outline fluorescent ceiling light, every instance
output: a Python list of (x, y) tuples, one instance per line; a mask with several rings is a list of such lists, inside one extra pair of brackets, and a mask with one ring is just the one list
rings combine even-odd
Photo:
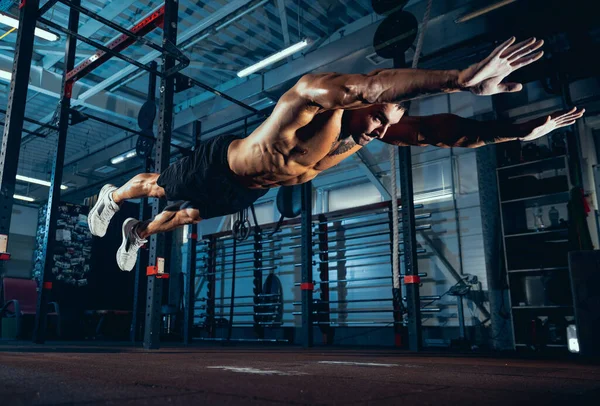
[(503, 7), (518, 0), (503, 0), (499, 2), (485, 7), (475, 11), (467, 14), (455, 20), (455, 23), (462, 23), (488, 13), (496, 9)]
[(136, 156), (137, 156), (137, 153), (135, 149), (134, 149), (127, 152), (117, 156), (111, 159), (111, 164), (115, 165), (123, 162)]
[[(58, 35), (40, 28), (35, 28), (34, 34), (39, 37), (49, 41), (56, 41), (60, 38)], [(13, 28), (18, 29), (19, 25), (19, 21), (16, 19), (7, 15), (0, 13), (0, 23), (4, 24)]]
[(0, 70), (0, 79), (6, 80), (7, 81), (11, 81), (12, 77), (12, 73), (4, 70)]
[(29, 202), (33, 202), (36, 200), (30, 197), (14, 194), (13, 197), (15, 199), (21, 200)]
[[(48, 187), (52, 186), (50, 182), (38, 179), (20, 175), (16, 175), (16, 179), (21, 181), (26, 182), (32, 183)], [(68, 189), (68, 187), (64, 185), (61, 185), (61, 189), (64, 190)]]
[(237, 76), (241, 78), (249, 75), (263, 68), (287, 57), (304, 48), (308, 45), (308, 40), (304, 40), (283, 50), (277, 53), (270, 56), (254, 65), (253, 65), (238, 72)]

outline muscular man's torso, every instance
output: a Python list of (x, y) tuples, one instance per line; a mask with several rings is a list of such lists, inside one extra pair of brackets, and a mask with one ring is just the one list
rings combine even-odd
[(321, 172), (336, 165), (341, 161), (359, 150), (362, 146), (345, 142), (346, 137), (342, 134), (342, 117), (345, 110), (333, 110), (314, 114), (307, 124), (281, 126), (279, 120), (267, 120), (245, 139), (232, 143), (228, 155), (230, 166), (244, 184), (251, 188), (267, 188), (304, 183), (314, 178)]

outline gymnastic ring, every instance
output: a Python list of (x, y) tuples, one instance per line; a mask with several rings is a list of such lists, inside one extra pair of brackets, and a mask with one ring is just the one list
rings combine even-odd
[(233, 237), (236, 241), (241, 242), (245, 241), (249, 237), (251, 229), (251, 225), (247, 218), (243, 220), (236, 220), (233, 225), (232, 230)]

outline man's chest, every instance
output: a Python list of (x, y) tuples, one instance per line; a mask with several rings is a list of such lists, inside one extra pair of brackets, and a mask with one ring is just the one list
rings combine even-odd
[(290, 157), (300, 164), (308, 166), (312, 166), (316, 169), (321, 170), (335, 165), (348, 156), (360, 149), (360, 147), (353, 143), (351, 138), (342, 135), (342, 119), (343, 111), (332, 111), (316, 115), (312, 122), (297, 130), (295, 136), (295, 144)]

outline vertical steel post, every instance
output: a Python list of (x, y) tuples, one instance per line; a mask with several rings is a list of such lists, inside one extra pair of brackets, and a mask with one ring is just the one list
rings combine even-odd
[(216, 293), (216, 274), (217, 270), (216, 266), (217, 252), (217, 239), (213, 236), (209, 237), (207, 268), (206, 271), (208, 275), (207, 280), (207, 289), (206, 312), (206, 319), (208, 334), (211, 339), (216, 337), (215, 309)]
[[(133, 311), (132, 321), (130, 331), (130, 340), (133, 344), (137, 341), (140, 321), (138, 316), (140, 309), (144, 309), (144, 296), (139, 294), (141, 287), (140, 285), (146, 276), (145, 271), (148, 265), (148, 252), (142, 249), (136, 267), (135, 281), (134, 286)], [(149, 73), (148, 96), (146, 100), (156, 102), (156, 91), (157, 75), (154, 73)], [(144, 221), (150, 217), (150, 211), (148, 205), (148, 198), (142, 198), (140, 202), (139, 215), (139, 220)], [(144, 163), (144, 173), (152, 173), (152, 163), (150, 158), (145, 158)], [(154, 60), (149, 64), (152, 69), (156, 70), (158, 65)]]
[[(184, 330), (183, 334), (184, 338), (184, 344), (189, 344), (192, 339), (192, 333), (194, 317), (194, 309), (196, 300), (195, 293), (196, 270), (197, 258), (197, 249), (199, 229), (198, 224), (193, 224), (189, 226), (188, 245), (188, 271), (185, 276), (187, 280), (185, 284), (185, 294), (184, 301), (185, 305), (184, 312)], [(200, 143), (202, 128), (200, 120), (193, 123), (193, 132), (194, 151), (197, 150)]]
[(415, 222), (414, 196), (413, 189), (412, 168), (411, 151), (410, 147), (399, 147), (399, 165), (402, 207), (402, 223), (404, 263), (405, 273), (404, 281), (406, 286), (406, 290), (408, 317), (409, 350), (413, 351), (417, 351), (421, 350), (422, 340), (419, 286), (418, 265)]
[[(422, 335), (419, 288), (420, 283), (420, 279), (418, 275), (418, 260), (417, 255), (416, 232), (412, 170), (411, 147), (398, 147), (399, 161), (400, 188), (402, 205), (401, 210), (402, 218), (401, 222), (403, 238), (404, 270), (404, 282), (406, 289), (408, 320), (408, 333), (409, 349), (412, 351), (419, 351), (422, 346)], [(394, 68), (406, 68), (405, 54), (395, 56), (393, 63)], [(400, 292), (393, 292), (396, 295)], [(410, 105), (406, 107), (409, 109)]]
[[(175, 76), (161, 78), (159, 118), (155, 162), (155, 171), (160, 173), (170, 165), (170, 145), (173, 122), (173, 110), (175, 86)], [(146, 318), (144, 344), (144, 349), (158, 349), (160, 345), (160, 323), (162, 299), (162, 280), (155, 276), (148, 276)], [(158, 258), (163, 258), (166, 267), (170, 264), (170, 256), (172, 236), (168, 234), (158, 234), (151, 236), (149, 262), (149, 266), (157, 266)], [(165, 9), (163, 45), (169, 42), (176, 47), (177, 41), (178, 11), (178, 0), (165, 0)], [(163, 54), (163, 61), (162, 72), (168, 72), (175, 64), (175, 58)], [(156, 217), (165, 207), (165, 203), (156, 198), (152, 205), (152, 218)]]
[[(38, 299), (33, 341), (39, 344), (43, 344), (45, 340), (45, 333), (48, 298), (51, 287), (52, 270), (54, 263), (54, 251), (61, 189), (66, 145), (68, 131), (71, 102), (71, 94), (74, 82), (66, 80), (66, 73), (74, 68), (76, 52), (76, 38), (68, 35), (66, 45), (64, 71), (59, 112), (59, 126), (57, 147), (52, 170), (51, 183), (46, 213), (46, 232), (43, 247), (44, 269), (41, 276), (42, 286), (38, 293)], [(79, 12), (70, 7), (68, 28), (73, 32), (77, 32), (79, 25)], [(74, 0), (73, 4), (80, 5), (81, 0)]]
[(313, 280), (312, 237), (312, 182), (306, 182), (302, 186), (301, 236), (302, 246), (301, 250), (302, 262), (301, 280), (302, 318), (302, 342), (305, 349), (313, 346), (313, 296), (314, 284)]
[[(328, 282), (329, 280), (328, 229), (327, 217), (323, 214), (319, 214), (318, 236), (319, 242), (319, 258), (320, 262), (319, 266), (320, 286), (320, 302), (317, 311), (319, 312), (317, 320), (322, 323), (329, 323), (331, 319), (330, 314), (330, 287)], [(334, 330), (329, 324), (318, 324), (323, 335), (323, 342), (326, 344), (333, 344)]]
[(263, 263), (263, 252), (262, 233), (256, 229), (254, 236), (254, 261), (253, 284), (253, 290), (254, 296), (253, 300), (254, 304), (254, 330), (258, 338), (264, 338), (264, 327), (260, 324), (264, 319), (264, 317), (255, 314), (264, 312), (264, 308), (260, 306), (262, 304), (266, 302), (262, 299), (263, 275), (262, 271)]
[[(19, 25), (15, 47), (14, 61), (5, 117), (4, 131), (0, 147), (0, 234), (9, 235), (17, 171), (28, 89), (34, 42), (34, 33), (39, 5), (39, 0), (27, 1), (20, 10)], [(0, 279), (5, 273), (4, 267), (7, 261), (0, 261)]]
[[(404, 345), (403, 338), (404, 327), (402, 323), (404, 315), (404, 306), (402, 300), (402, 296), (401, 288), (395, 288), (392, 284), (393, 309), (394, 331), (394, 339), (396, 347), (401, 347)], [(393, 222), (394, 222), (393, 209), (393, 203), (390, 201), (388, 214), (390, 235), (391, 237), (394, 231)], [(394, 239), (390, 237), (390, 246), (391, 258), (394, 252), (393, 247), (394, 243)], [(403, 256), (399, 252), (399, 257)], [(391, 198), (397, 198), (395, 195)], [(402, 278), (400, 278), (401, 284), (402, 282)], [(401, 259), (399, 258), (399, 264)], [(392, 273), (393, 275), (393, 268)]]

